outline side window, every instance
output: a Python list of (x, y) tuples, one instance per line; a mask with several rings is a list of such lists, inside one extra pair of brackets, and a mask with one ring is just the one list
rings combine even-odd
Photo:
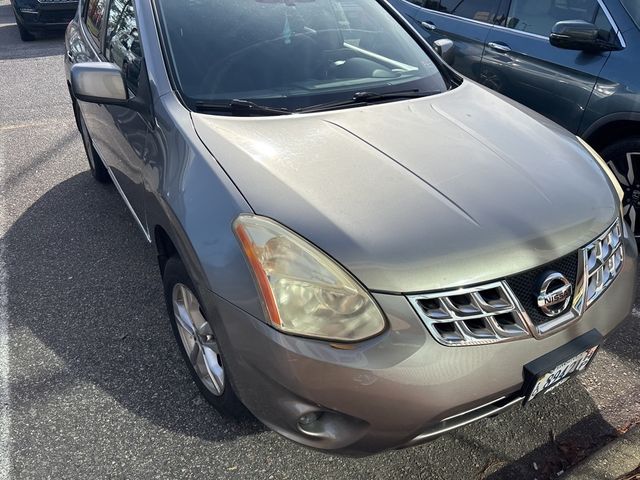
[(89, 31), (96, 41), (99, 43), (100, 33), (103, 21), (105, 10), (105, 0), (89, 0), (87, 5), (86, 18), (86, 24)]
[[(440, 0), (437, 10), (461, 17), (486, 23), (493, 23), (499, 4), (499, 0)], [(434, 8), (428, 4), (439, 3), (432, 1), (427, 1), (427, 8)]]
[(109, 10), (105, 46), (105, 55), (107, 59), (121, 67), (128, 87), (133, 93), (137, 93), (142, 60), (143, 56), (138, 31), (133, 0), (112, 0)]
[(602, 8), (598, 7), (597, 12), (595, 18), (593, 22), (600, 30), (600, 35), (601, 39), (610, 42), (617, 43), (615, 31), (608, 19)]
[(506, 25), (510, 28), (547, 37), (555, 23), (565, 20), (581, 20), (597, 24), (604, 32), (611, 33), (612, 27), (599, 6), (597, 0), (512, 0)]

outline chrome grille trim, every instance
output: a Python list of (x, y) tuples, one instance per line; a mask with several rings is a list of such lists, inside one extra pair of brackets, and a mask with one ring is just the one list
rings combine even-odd
[(600, 236), (584, 249), (585, 275), (586, 308), (589, 308), (613, 282), (617, 277), (622, 269), (624, 262), (623, 233), (621, 220), (618, 218), (614, 224), (610, 227)]
[(488, 344), (504, 342), (530, 336), (523, 311), (510, 289), (504, 282), (500, 281), (470, 288), (463, 288), (444, 292), (410, 295), (408, 299), (433, 337), (440, 343), (447, 346), (463, 346)]
[[(591, 243), (577, 251), (578, 257), (578, 269), (571, 306), (566, 312), (543, 323), (534, 323), (509, 285), (509, 278), (470, 288), (461, 288), (442, 292), (408, 295), (408, 299), (422, 321), (436, 341), (445, 346), (466, 346), (499, 343), (530, 337), (544, 338), (578, 321), (584, 313), (608, 288), (621, 272), (624, 262), (623, 224), (620, 217)], [(503, 315), (511, 316), (512, 322), (500, 322), (498, 318), (504, 319)], [(486, 292), (494, 292), (489, 301)]]

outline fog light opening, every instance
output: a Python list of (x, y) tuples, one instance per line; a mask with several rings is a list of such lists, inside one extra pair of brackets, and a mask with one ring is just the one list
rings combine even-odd
[(298, 420), (298, 427), (302, 432), (307, 434), (316, 435), (322, 430), (321, 425), (321, 420), (323, 416), (323, 412), (319, 411), (312, 412), (308, 412), (300, 416)]

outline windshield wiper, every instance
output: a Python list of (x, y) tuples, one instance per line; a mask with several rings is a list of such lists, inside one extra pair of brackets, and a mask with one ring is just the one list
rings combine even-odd
[(239, 99), (234, 99), (229, 102), (221, 104), (214, 104), (200, 101), (196, 102), (196, 110), (203, 112), (227, 112), (236, 115), (262, 115), (266, 116), (273, 115), (290, 115), (292, 112), (284, 108), (277, 108), (261, 105), (251, 101)]
[(354, 96), (349, 99), (314, 105), (297, 109), (296, 112), (307, 113), (328, 110), (345, 106), (354, 106), (360, 104), (367, 104), (397, 99), (404, 99), (424, 97), (442, 93), (440, 90), (432, 91), (421, 91), (417, 90), (411, 90), (381, 93), (364, 91), (355, 93)]

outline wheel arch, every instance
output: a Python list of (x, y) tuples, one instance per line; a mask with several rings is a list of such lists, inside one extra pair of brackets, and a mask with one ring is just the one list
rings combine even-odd
[(169, 258), (176, 256), (180, 258), (180, 255), (171, 237), (165, 229), (160, 225), (156, 225), (154, 229), (154, 244), (156, 248), (158, 263), (161, 275), (164, 275), (165, 266)]
[(596, 122), (581, 135), (595, 150), (601, 151), (608, 146), (618, 141), (635, 135), (640, 136), (640, 113), (629, 112), (617, 114), (607, 116)]

